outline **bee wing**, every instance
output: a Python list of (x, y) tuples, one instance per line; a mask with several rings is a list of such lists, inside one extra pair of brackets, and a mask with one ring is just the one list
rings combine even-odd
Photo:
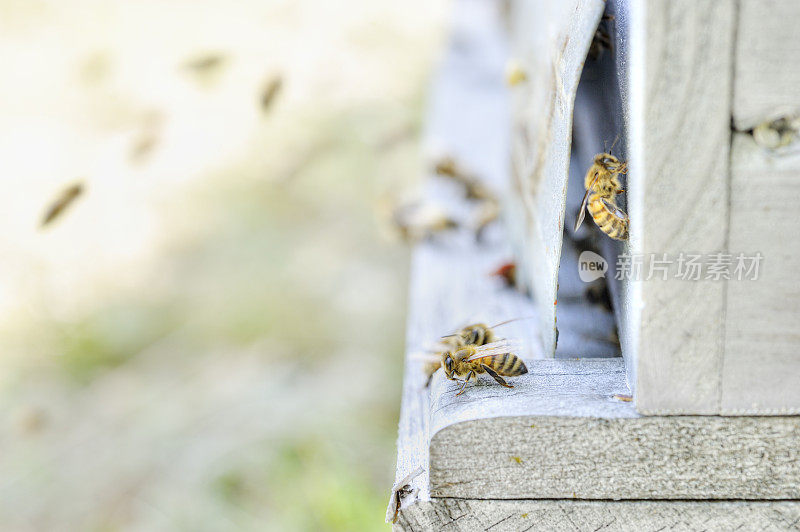
[(576, 231), (580, 226), (585, 216), (588, 200), (589, 195), (599, 177), (599, 172), (596, 172), (594, 178), (587, 189), (584, 195), (581, 206), (579, 211), (574, 229)]
[(602, 201), (608, 210), (614, 215), (620, 218), (624, 219), (628, 218), (627, 214), (623, 211), (616, 205), (610, 202), (603, 198)]
[(473, 361), (478, 359), (497, 356), (509, 353), (519, 348), (519, 343), (505, 339), (499, 341), (483, 345), (475, 348), (475, 354), (467, 358), (466, 361)]

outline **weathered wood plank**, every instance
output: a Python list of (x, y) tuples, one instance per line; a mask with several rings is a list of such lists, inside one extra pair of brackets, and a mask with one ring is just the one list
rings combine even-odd
[(527, 74), (529, 80), (514, 89), (512, 112), (514, 118), (512, 148), (512, 159), (514, 192), (508, 203), (512, 222), (512, 238), (521, 263), (520, 274), (522, 281), (532, 289), (539, 313), (543, 352), (548, 356), (553, 356), (556, 348), (556, 303), (571, 142), (573, 103), (584, 60), (605, 4), (602, 0), (573, 0), (558, 2), (539, 2), (532, 0), (519, 0), (512, 3), (509, 17), (512, 55)]
[(713, 417), (701, 416), (641, 417), (635, 411), (632, 404), (614, 397), (627, 392), (621, 359), (532, 361), (529, 374), (516, 379), (512, 391), (487, 384), (474, 386), (461, 396), (455, 396), (456, 386), (445, 379), (435, 381), (431, 406), (429, 476), (431, 497), (514, 499), (519, 498), (642, 499), (800, 499), (800, 417)]
[(727, 285), (726, 350), (722, 374), (721, 411), (726, 414), (768, 413), (775, 414), (800, 413), (800, 291), (798, 276), (800, 269), (800, 236), (794, 224), (800, 190), (800, 154), (780, 155), (757, 146), (750, 134), (736, 133), (732, 148), (732, 167), (730, 249), (734, 267), (738, 253), (751, 257), (759, 253), (763, 256), (756, 280), (732, 278)]
[(747, 130), (762, 122), (788, 115), (800, 115), (800, 40), (798, 36), (798, 21), (800, 17), (800, 3), (795, 0), (739, 0), (739, 4), (733, 108), (734, 123), (738, 130)]
[[(628, 205), (631, 219), (630, 253), (647, 259), (665, 254), (674, 261), (683, 253), (711, 254), (727, 249), (730, 125), (734, 35), (737, 5), (731, 0), (655, 0), (644, 5), (633, 4), (635, 24), (631, 48), (646, 51), (631, 61), (632, 78), (630, 84), (632, 104)], [(674, 278), (674, 263), (669, 278), (632, 281), (628, 300), (623, 305), (630, 313), (623, 322), (623, 351), (634, 359), (636, 404), (638, 411), (649, 414), (718, 414), (724, 341), (725, 282), (712, 280), (688, 281)], [(641, 273), (646, 278), (649, 272), (645, 263)]]
[(444, 530), (457, 532), (466, 531), (516, 532), (525, 531), (562, 531), (595, 532), (681, 530), (679, 531), (742, 530), (776, 531), (796, 530), (800, 519), (800, 502), (698, 502), (678, 501), (674, 502), (638, 501), (601, 502), (571, 500), (528, 500), (508, 501), (486, 500), (435, 499), (429, 502), (420, 503), (403, 511), (393, 530), (401, 531)]

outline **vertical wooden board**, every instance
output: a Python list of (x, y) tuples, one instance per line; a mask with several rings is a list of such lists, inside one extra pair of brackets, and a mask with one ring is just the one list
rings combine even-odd
[(740, 0), (737, 35), (733, 111), (736, 129), (747, 130), (766, 120), (771, 120), (784, 115), (800, 113), (800, 41), (798, 25), (800, 21), (800, 3), (796, 0)]
[(763, 256), (756, 280), (732, 278), (727, 287), (726, 349), (722, 377), (722, 414), (779, 414), (800, 413), (800, 281), (800, 234), (796, 227), (797, 202), (800, 197), (800, 154), (779, 156), (756, 145), (751, 135), (738, 133), (733, 138), (732, 161), (730, 252), (735, 258), (740, 253), (750, 257), (759, 251)]
[(533, 291), (538, 307), (543, 350), (546, 356), (553, 356), (556, 345), (556, 302), (571, 142), (573, 103), (585, 56), (604, 8), (603, 0), (573, 0), (558, 2), (542, 2), (531, 0), (518, 0), (511, 5), (510, 17), (512, 57), (526, 73), (528, 80), (512, 90), (512, 152), (513, 190), (508, 200), (514, 242), (521, 264), (520, 277)]
[[(631, 225), (630, 252), (647, 262), (650, 254), (666, 254), (674, 260), (682, 253), (709, 254), (726, 250), (728, 223), (728, 189), (732, 68), (736, 7), (732, 0), (656, 0), (636, 7), (644, 10), (643, 26), (633, 46), (645, 46), (644, 61), (631, 66), (644, 72), (643, 79), (634, 77), (632, 91), (641, 91), (641, 123), (634, 128), (642, 140), (638, 153), (635, 149), (628, 178)], [(650, 279), (646, 263), (637, 282), (641, 298), (630, 309), (640, 315), (626, 323), (640, 323), (636, 359), (636, 406), (640, 412), (650, 414), (713, 414), (719, 411), (719, 384), (724, 340), (725, 282), (712, 280), (688, 281), (674, 278), (674, 270), (666, 280)]]

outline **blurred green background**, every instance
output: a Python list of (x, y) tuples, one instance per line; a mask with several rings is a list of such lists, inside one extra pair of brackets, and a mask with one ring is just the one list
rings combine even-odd
[[(422, 167), (419, 138), (428, 78), (442, 41), (447, 2), (317, 1), (76, 0), (72, 1), (2, 0), (0, 4), (0, 203), (0, 528), (4, 530), (381, 530), (393, 477), (404, 338), (408, 249), (382, 237), (379, 208), (385, 199), (414, 185)], [(45, 210), (65, 186), (82, 181), (85, 192), (49, 226), (38, 227)]]

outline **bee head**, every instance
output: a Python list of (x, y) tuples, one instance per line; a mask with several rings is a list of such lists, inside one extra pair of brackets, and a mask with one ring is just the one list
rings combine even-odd
[(451, 353), (448, 352), (445, 356), (443, 361), (444, 371), (448, 378), (452, 378), (454, 370), (453, 365), (454, 367), (453, 357), (452, 359)]

